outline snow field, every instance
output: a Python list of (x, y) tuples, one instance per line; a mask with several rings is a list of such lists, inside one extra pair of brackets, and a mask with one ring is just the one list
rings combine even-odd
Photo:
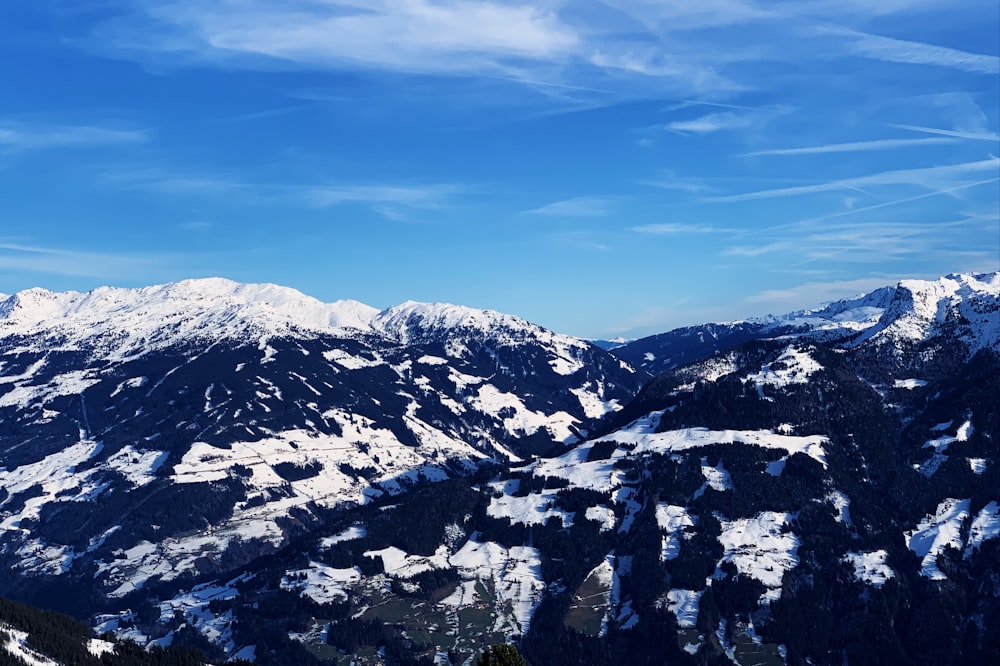
[(363, 556), (370, 557), (379, 557), (382, 561), (386, 575), (397, 578), (410, 578), (423, 572), (438, 569), (444, 569), (449, 567), (449, 553), (447, 545), (440, 545), (432, 556), (410, 555), (400, 549), (392, 546), (378, 550), (366, 551)]
[[(751, 431), (726, 430), (715, 431), (704, 428), (690, 428), (661, 432), (655, 432), (663, 412), (654, 412), (613, 433), (575, 447), (558, 457), (538, 460), (531, 467), (534, 475), (540, 477), (551, 476), (566, 479), (572, 487), (588, 488), (600, 492), (609, 492), (623, 485), (624, 474), (613, 466), (616, 461), (626, 457), (646, 453), (660, 453), (685, 451), (714, 444), (746, 444), (787, 451), (789, 455), (796, 453), (802, 453), (816, 460), (826, 467), (826, 454), (823, 446), (828, 440), (820, 435), (798, 436), (779, 434), (769, 430)], [(728, 472), (721, 466), (703, 469), (708, 483), (717, 489), (724, 490), (732, 487)], [(587, 461), (589, 454), (596, 442), (613, 442), (619, 444), (608, 459)]]
[(621, 405), (617, 400), (605, 401), (600, 398), (604, 393), (604, 387), (599, 381), (594, 389), (591, 388), (592, 384), (589, 382), (581, 387), (569, 389), (570, 393), (576, 396), (586, 417), (595, 419), (603, 417), (607, 413), (621, 409)]
[(322, 604), (348, 600), (348, 587), (359, 583), (362, 579), (362, 572), (357, 566), (345, 569), (337, 569), (315, 562), (310, 562), (309, 567), (299, 570), (289, 570), (282, 579), (280, 585), (281, 589), (300, 592), (301, 596), (307, 596), (317, 603)]
[(364, 538), (367, 534), (367, 528), (363, 525), (357, 524), (349, 527), (338, 534), (323, 538), (319, 543), (321, 549), (329, 549), (334, 545), (341, 542)]
[(168, 456), (167, 452), (155, 450), (139, 450), (129, 444), (107, 459), (107, 465), (124, 476), (134, 487), (141, 487), (155, 480), (155, 473), (166, 460)]
[(614, 510), (602, 504), (595, 506), (589, 507), (585, 513), (585, 518), (601, 524), (601, 531), (607, 531), (613, 529), (617, 520)]
[(970, 275), (950, 275), (935, 281), (904, 280), (899, 283), (900, 289), (909, 292), (910, 309), (894, 319), (890, 325), (874, 333), (887, 337), (891, 336), (908, 340), (919, 340), (928, 337), (947, 320), (956, 314), (968, 323), (967, 338), (971, 354), (983, 347), (996, 347), (1000, 341), (1000, 330), (997, 318), (990, 315), (989, 308), (980, 311), (979, 304), (984, 301), (996, 301), (1000, 293), (1000, 274), (995, 273), (982, 278)]
[[(532, 547), (522, 546), (508, 548), (494, 542), (479, 542), (474, 534), (456, 552), (450, 553), (448, 545), (443, 544), (430, 556), (412, 555), (396, 547), (367, 551), (364, 556), (381, 558), (385, 569), (384, 576), (404, 580), (420, 573), (434, 569), (456, 568), (461, 579), (453, 593), (437, 604), (450, 611), (486, 603), (476, 587), (482, 583), (494, 596), (492, 609), (496, 619), (495, 630), (519, 635), (527, 630), (533, 612), (546, 586), (541, 576), (540, 553)], [(350, 589), (365, 582), (359, 569), (337, 569), (312, 561), (307, 568), (287, 571), (280, 586), (321, 603), (345, 599)]]
[(823, 499), (831, 504), (836, 511), (835, 520), (850, 527), (853, 525), (850, 514), (850, 498), (844, 493), (838, 490), (833, 490)]
[(886, 563), (887, 553), (884, 549), (870, 552), (856, 552), (850, 551), (842, 558), (854, 567), (854, 577), (860, 581), (872, 585), (877, 588), (881, 588), (887, 580), (894, 577), (894, 572)]
[[(576, 426), (580, 421), (563, 410), (549, 414), (529, 410), (519, 396), (501, 391), (491, 384), (481, 384), (475, 396), (468, 399), (468, 403), (477, 410), (503, 420), (505, 429), (510, 433), (517, 436), (531, 435), (544, 428), (554, 438), (559, 441), (565, 441), (574, 435), (569, 426)], [(501, 416), (501, 413), (512, 412), (511, 416)]]
[(76, 471), (78, 467), (100, 452), (104, 445), (86, 437), (83, 431), (79, 442), (54, 453), (34, 463), (22, 465), (11, 471), (0, 467), (0, 486), (12, 496), (36, 486), (41, 487), (41, 494), (26, 500), (22, 509), (0, 521), (0, 534), (11, 531), (21, 532), (20, 523), (26, 519), (37, 519), (42, 506), (57, 499), (68, 501), (82, 501), (92, 498), (105, 487), (95, 480), (98, 470), (94, 469)]
[(805, 351), (790, 344), (775, 361), (764, 365), (759, 372), (747, 375), (744, 381), (754, 384), (761, 398), (768, 400), (774, 400), (764, 395), (763, 390), (765, 386), (780, 388), (796, 384), (803, 384), (808, 382), (811, 375), (823, 369), (822, 365), (817, 362)]
[(927, 385), (927, 381), (913, 378), (906, 379), (894, 380), (894, 388), (908, 389), (912, 390), (917, 388), (921, 388)]
[(674, 614), (677, 619), (678, 627), (684, 629), (692, 629), (696, 627), (700, 599), (705, 590), (695, 591), (683, 589), (670, 589), (666, 596), (666, 605), (668, 610)]
[[(967, 441), (974, 431), (970, 415), (969, 419), (965, 420), (956, 430), (955, 435), (944, 435), (925, 442), (922, 448), (928, 448), (933, 449), (932, 456), (922, 463), (914, 466), (921, 474), (929, 477), (935, 473), (947, 458), (946, 452), (951, 443)], [(933, 430), (940, 432), (950, 428), (951, 422), (937, 425)]]
[(974, 518), (970, 527), (966, 550), (966, 557), (970, 555), (973, 550), (978, 549), (985, 540), (1000, 537), (1000, 506), (997, 501), (990, 501)]
[[(20, 377), (7, 377), (8, 383), (16, 383), (15, 387), (0, 396), (0, 407), (14, 406), (23, 409), (27, 409), (36, 404), (45, 404), (55, 397), (64, 396), (79, 395), (88, 388), (99, 383), (100, 379), (93, 370), (77, 370), (58, 375), (50, 379), (47, 383), (38, 385), (30, 383), (32, 376), (27, 374), (30, 370)], [(41, 367), (37, 364), (31, 368)]]
[(572, 525), (574, 517), (573, 513), (557, 508), (557, 498), (559, 490), (552, 489), (530, 494), (520, 497), (505, 493), (499, 497), (492, 497), (487, 509), (488, 515), (498, 518), (508, 518), (514, 523), (519, 523), (527, 525), (542, 525), (551, 517), (559, 517), (562, 521), (565, 528)]
[(970, 499), (960, 500), (949, 498), (939, 504), (934, 515), (925, 517), (913, 530), (904, 533), (908, 548), (922, 558), (920, 574), (932, 580), (943, 580), (947, 578), (937, 566), (937, 557), (948, 546), (960, 549), (962, 545), (960, 533), (962, 525), (969, 516)]
[(722, 460), (715, 466), (709, 466), (706, 457), (701, 457), (701, 472), (705, 479), (705, 484), (694, 493), (693, 498), (695, 499), (701, 496), (708, 487), (720, 492), (733, 489), (734, 487), (731, 476), (724, 466)]
[(661, 503), (656, 506), (655, 512), (657, 523), (663, 532), (662, 541), (661, 560), (666, 561), (676, 558), (680, 552), (681, 540), (690, 538), (696, 523), (696, 518), (690, 515), (685, 507)]
[(28, 633), (17, 629), (4, 623), (0, 623), (0, 632), (7, 634), (10, 638), (2, 645), (9, 653), (22, 660), (29, 666), (60, 666), (60, 664), (37, 652), (27, 645)]
[(759, 581), (769, 588), (761, 598), (762, 603), (780, 599), (782, 578), (785, 572), (797, 566), (799, 561), (796, 553), (800, 540), (792, 533), (784, 529), (795, 516), (791, 514), (778, 512), (764, 511), (751, 518), (742, 518), (731, 521), (721, 520), (722, 530), (719, 539), (725, 551), (720, 563), (729, 562), (734, 564), (738, 572)]

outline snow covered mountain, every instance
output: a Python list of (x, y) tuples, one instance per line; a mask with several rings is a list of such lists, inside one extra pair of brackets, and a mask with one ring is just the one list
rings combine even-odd
[(613, 348), (612, 352), (634, 367), (644, 369), (655, 375), (689, 363), (698, 361), (748, 341), (768, 338), (797, 337), (828, 342), (843, 341), (845, 346), (861, 346), (871, 340), (870, 348), (884, 348), (903, 362), (917, 349), (924, 351), (935, 344), (935, 340), (957, 341), (963, 347), (962, 354), (970, 355), (984, 347), (996, 348), (1000, 339), (995, 314), (1000, 304), (1000, 273), (984, 274), (952, 274), (935, 281), (903, 280), (894, 287), (886, 287), (853, 298), (837, 301), (820, 308), (728, 323), (712, 323), (682, 328), (630, 342)]
[(118, 598), (154, 580), (171, 580), (222, 569), (278, 547), (328, 513), (424, 482), (472, 473), (486, 462), (513, 460), (571, 442), (632, 395), (645, 377), (595, 347), (507, 315), (447, 305), (408, 303), (381, 312), (351, 300), (325, 304), (286, 288), (209, 279), (132, 290), (104, 288), (85, 294), (28, 290), (0, 302), (0, 561), (26, 577), (7, 580), (3, 586), (36, 585), (31, 576), (92, 575), (103, 593)]
[[(531, 664), (690, 663), (694, 664), (995, 663), (1000, 657), (1000, 312), (1000, 274), (911, 281), (814, 310), (760, 320), (687, 328), (604, 351), (504, 315), (453, 306), (406, 303), (380, 313), (353, 303), (323, 305), (285, 290), (240, 307), (239, 284), (212, 282), (212, 295), (160, 302), (125, 291), (99, 310), (127, 320), (134, 335), (75, 305), (86, 295), (55, 296), (57, 317), (32, 316), (29, 298), (0, 349), (0, 451), (0, 564), (13, 573), (4, 592), (92, 617), (95, 628), (148, 645), (196, 645), (216, 661), (239, 656), (265, 664), (319, 664), (351, 659), (388, 664), (467, 664), (484, 644), (516, 639)], [(169, 312), (165, 331), (138, 312)], [(666, 371), (654, 377), (628, 371), (633, 363)]]

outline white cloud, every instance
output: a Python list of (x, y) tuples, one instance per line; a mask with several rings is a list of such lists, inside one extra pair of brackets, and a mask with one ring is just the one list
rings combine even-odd
[(272, 3), (255, 0), (240, 2), (183, 1), (146, 8), (154, 29), (143, 36), (135, 33), (131, 24), (118, 24), (112, 35), (123, 48), (145, 50), (151, 48), (188, 53), (216, 61), (238, 56), (261, 56), (307, 65), (348, 65), (420, 72), (514, 71), (506, 61), (521, 59), (554, 59), (573, 51), (579, 37), (550, 10), (525, 4), (515, 5), (483, 1), (411, 0), (400, 2), (385, 0), (313, 2), (306, 0)]
[(142, 143), (148, 139), (148, 130), (126, 130), (92, 126), (82, 126), (18, 122), (14, 121), (0, 121), (0, 147), (18, 150), (28, 150), (54, 148), (71, 148)]
[(934, 190), (954, 184), (956, 178), (980, 172), (996, 172), (1000, 165), (1000, 158), (992, 157), (984, 160), (941, 166), (889, 171), (852, 178), (843, 179), (808, 185), (773, 189), (711, 198), (717, 202), (734, 202), (804, 195), (848, 189), (856, 189), (868, 186), (911, 185)]
[(590, 62), (600, 68), (644, 76), (683, 81), (688, 90), (695, 93), (703, 91), (717, 93), (746, 90), (747, 87), (719, 73), (716, 67), (688, 56), (666, 53), (660, 48), (648, 48), (641, 52), (631, 49), (620, 52), (607, 52), (599, 49), (591, 56)]
[(745, 0), (700, 0), (696, 3), (685, 0), (604, 0), (606, 4), (615, 8), (652, 30), (689, 30), (719, 28), (770, 19), (780, 16), (766, 7), (763, 3), (749, 2)]
[[(817, 30), (848, 46), (846, 52), (892, 60), (991, 71), (997, 58), (868, 34), (832, 23), (867, 24), (866, 17), (928, 10), (925, 0), (890, 0), (884, 3), (822, 0), (773, 1), (753, 0), (585, 0), (570, 3), (563, 0), (347, 0), (174, 0), (166, 4), (139, 0), (111, 0), (123, 10), (98, 26), (90, 47), (170, 69), (195, 63), (217, 66), (269, 69), (276, 67), (416, 73), (436, 76), (497, 77), (519, 82), (549, 97), (550, 104), (572, 109), (601, 107), (622, 100), (698, 96), (727, 102), (732, 93), (772, 88), (771, 72), (782, 73), (790, 63), (796, 71), (825, 71), (830, 52), (814, 48)], [(676, 131), (702, 133), (728, 127), (739, 120), (723, 117), (679, 122), (690, 126)], [(765, 63), (769, 79), (761, 79), (753, 63)]]
[(227, 175), (199, 173), (195, 167), (182, 170), (149, 163), (115, 165), (105, 169), (99, 176), (103, 182), (116, 188), (174, 195), (211, 195), (240, 193), (244, 195), (260, 195), (263, 188), (239, 181)]
[(457, 191), (458, 187), (448, 184), (420, 185), (416, 186), (386, 184), (364, 185), (338, 185), (307, 188), (306, 199), (310, 205), (321, 208), (351, 203), (361, 203), (379, 206), (403, 206), (413, 208), (435, 208), (440, 206), (445, 198)]
[(770, 243), (755, 245), (734, 246), (724, 249), (721, 254), (724, 256), (731, 256), (753, 258), (776, 252), (791, 250), (797, 246), (789, 241), (779, 241)]
[(648, 234), (662, 235), (706, 234), (730, 232), (734, 230), (709, 225), (674, 223), (659, 223), (634, 226), (630, 228), (631, 231)]
[[(462, 190), (459, 185), (448, 183), (420, 184), (375, 183), (292, 184), (243, 181), (224, 173), (220, 174), (199, 172), (195, 169), (180, 170), (175, 167), (139, 164), (117, 166), (104, 172), (101, 177), (106, 184), (116, 188), (176, 196), (201, 196), (234, 198), (238, 201), (324, 208), (353, 203), (367, 205), (387, 219), (402, 220), (406, 209), (434, 209), (442, 207), (450, 197)], [(207, 223), (194, 222), (180, 225), (189, 229), (204, 229)]]
[(575, 197), (569, 199), (553, 202), (531, 210), (525, 211), (524, 214), (552, 217), (574, 218), (587, 217), (602, 217), (611, 214), (611, 201), (605, 198), (595, 197)]
[(705, 100), (678, 100), (677, 102), (664, 108), (664, 112), (671, 112), (688, 108), (703, 106), (750, 111), (754, 111), (759, 110), (755, 107)]
[(658, 172), (657, 177), (653, 179), (640, 181), (640, 184), (655, 187), (660, 189), (681, 191), (695, 194), (705, 192), (711, 192), (714, 188), (702, 181), (695, 178), (678, 176), (675, 171), (668, 169), (663, 169)]
[(980, 54), (919, 42), (892, 38), (843, 28), (825, 27), (817, 29), (818, 34), (828, 34), (845, 37), (849, 40), (848, 47), (851, 53), (860, 56), (889, 62), (936, 66), (983, 74), (995, 74), (1000, 72), (1000, 57)]
[(727, 112), (719, 112), (704, 115), (694, 119), (672, 122), (666, 125), (666, 130), (687, 134), (705, 134), (725, 130), (739, 129), (751, 126), (756, 119), (756, 115)]
[(765, 156), (779, 156), (817, 154), (887, 150), (918, 146), (947, 144), (956, 142), (956, 139), (942, 137), (938, 138), (931, 137), (929, 138), (895, 139), (886, 139), (839, 143), (793, 148), (761, 150), (742, 154), (741, 157)]
[(893, 124), (891, 123), (887, 126), (918, 132), (962, 139), (987, 141), (992, 142), (1000, 142), (1000, 135), (994, 132), (982, 131), (972, 131), (952, 130), (911, 125), (903, 124)]
[(721, 252), (723, 256), (755, 259), (767, 255), (780, 253), (786, 269), (814, 262), (828, 262), (832, 260), (853, 264), (881, 264), (896, 259), (916, 259), (964, 247), (960, 244), (968, 238), (967, 234), (956, 235), (952, 228), (963, 227), (974, 228), (984, 220), (995, 221), (994, 214), (965, 215), (952, 221), (925, 223), (890, 221), (828, 222), (821, 225), (805, 222), (783, 229), (780, 240), (727, 247)]

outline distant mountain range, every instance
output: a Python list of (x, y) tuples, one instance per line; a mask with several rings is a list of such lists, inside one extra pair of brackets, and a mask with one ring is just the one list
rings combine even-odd
[(854, 298), (837, 301), (820, 308), (734, 322), (705, 324), (681, 328), (637, 340), (602, 344), (633, 366), (656, 375), (753, 340), (786, 336), (806, 337), (819, 341), (838, 341), (848, 339), (847, 345), (857, 346), (872, 338), (880, 341), (878, 345), (910, 348), (933, 338), (945, 339), (951, 331), (972, 353), (983, 347), (997, 348), (1000, 333), (997, 329), (995, 311), (991, 309), (996, 289), (994, 274), (986, 275), (950, 275), (936, 281), (905, 280), (893, 287), (885, 287)]
[(1000, 273), (904, 282), (821, 308), (761, 319), (693, 326), (601, 348), (503, 314), (443, 304), (407, 303), (381, 311), (350, 300), (325, 304), (283, 287), (201, 279), (135, 290), (103, 288), (86, 294), (23, 291), (0, 301), (0, 565), (12, 574), (0, 580), (0, 594), (93, 620), (95, 628), (148, 645), (194, 646), (214, 660), (238, 657), (265, 663), (466, 663), (486, 643), (516, 640), (531, 663), (986, 663), (1000, 656), (1000, 409)]

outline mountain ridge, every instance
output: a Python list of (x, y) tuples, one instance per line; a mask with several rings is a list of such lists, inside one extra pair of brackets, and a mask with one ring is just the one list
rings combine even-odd
[[(611, 348), (612, 352), (634, 367), (644, 369), (655, 375), (681, 365), (697, 361), (744, 342), (763, 338), (798, 337), (829, 341), (856, 338), (853, 344), (861, 345), (871, 338), (897, 336), (911, 346), (924, 342), (940, 330), (950, 315), (949, 325), (962, 327), (962, 318), (977, 320), (965, 325), (967, 336), (958, 335), (967, 345), (970, 355), (983, 346), (995, 348), (1000, 344), (1000, 335), (991, 317), (1000, 303), (1000, 272), (987, 273), (950, 274), (936, 280), (900, 280), (896, 285), (879, 288), (867, 293), (831, 302), (820, 307), (721, 323), (709, 323), (684, 327), (634, 340)], [(672, 349), (673, 356), (664, 355), (664, 348)]]
[[(13, 573), (0, 592), (49, 605), (68, 584), (80, 590), (74, 611), (92, 618), (96, 628), (152, 646), (197, 643), (215, 659), (251, 655), (261, 663), (323, 663), (316, 655), (384, 653), (378, 664), (468, 663), (482, 641), (518, 640), (530, 663), (867, 663), (865, 644), (895, 663), (926, 663), (1000, 655), (994, 636), (1000, 591), (979, 583), (994, 579), (1000, 540), (1000, 428), (1000, 353), (994, 332), (999, 319), (1000, 276), (989, 274), (898, 285), (767, 323), (711, 324), (669, 332), (654, 340), (674, 365), (652, 378), (613, 352), (655, 353), (629, 345), (607, 352), (506, 315), (443, 304), (406, 303), (372, 314), (371, 331), (278, 334), (203, 341), (182, 335), (184, 311), (161, 338), (176, 342), (130, 355), (70, 334), (53, 347), (45, 332), (0, 337), (0, 563)], [(223, 298), (221, 325), (233, 324), (232, 300)], [(189, 313), (203, 313), (205, 303), (192, 296)]]

